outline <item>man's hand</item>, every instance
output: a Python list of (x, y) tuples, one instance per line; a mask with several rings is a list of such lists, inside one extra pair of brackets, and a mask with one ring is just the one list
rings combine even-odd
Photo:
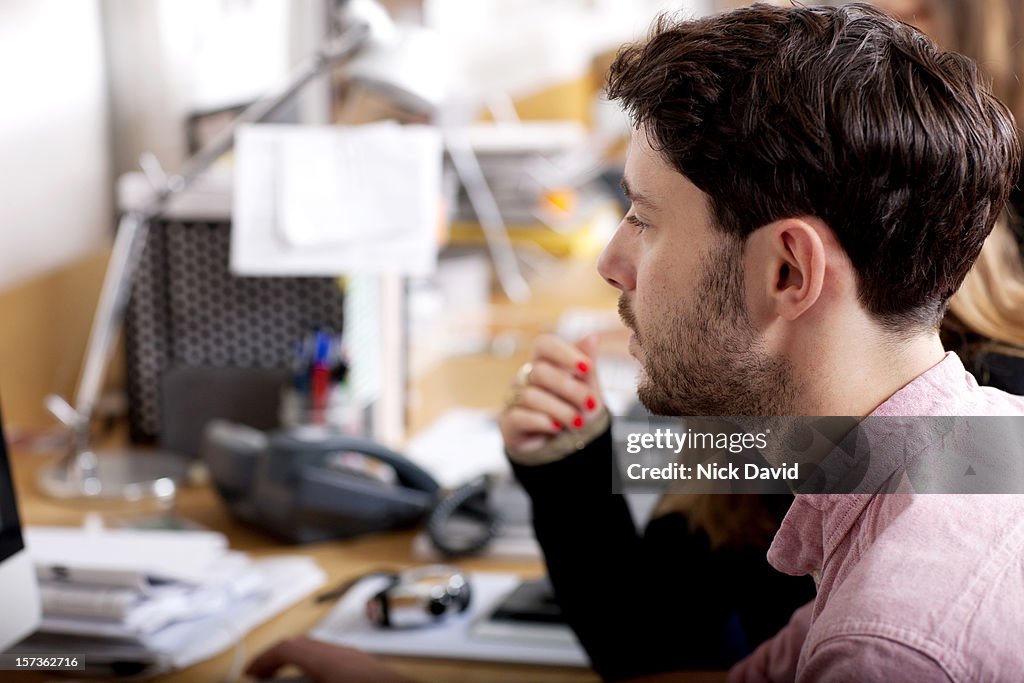
[(601, 414), (603, 407), (594, 363), (597, 341), (596, 337), (587, 337), (574, 346), (553, 335), (543, 335), (536, 340), (531, 361), (521, 369), (510, 388), (510, 400), (498, 418), (507, 451), (523, 453), (541, 449), (564, 431), (572, 432), (584, 428), (588, 421)]
[(313, 683), (414, 683), (410, 679), (389, 668), (370, 655), (357, 649), (327, 644), (305, 637), (299, 637), (282, 641), (261, 653), (249, 664), (246, 673), (253, 678), (269, 678), (282, 667), (289, 665), (296, 667)]

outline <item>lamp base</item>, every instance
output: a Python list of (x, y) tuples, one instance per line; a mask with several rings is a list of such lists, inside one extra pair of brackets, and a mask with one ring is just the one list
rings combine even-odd
[(189, 459), (181, 455), (158, 451), (137, 449), (103, 453), (84, 450), (69, 458), (65, 458), (40, 473), (39, 484), (44, 493), (55, 498), (70, 500), (81, 499), (134, 502), (154, 500), (173, 501), (179, 484), (187, 478)]

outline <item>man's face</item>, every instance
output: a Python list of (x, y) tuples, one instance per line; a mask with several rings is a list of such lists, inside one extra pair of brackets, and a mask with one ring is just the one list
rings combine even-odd
[(767, 354), (747, 314), (744, 286), (744, 242), (716, 229), (706, 195), (652, 150), (642, 129), (634, 132), (624, 174), (624, 187), (633, 204), (599, 259), (598, 269), (602, 276), (621, 291), (618, 311), (632, 332), (630, 351), (643, 366), (637, 392), (642, 403), (655, 414), (688, 416), (707, 415), (785, 415), (791, 403), (789, 367), (784, 359)]

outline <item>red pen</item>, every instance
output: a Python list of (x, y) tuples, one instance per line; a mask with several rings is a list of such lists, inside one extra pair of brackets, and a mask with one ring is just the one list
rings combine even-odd
[(326, 420), (326, 413), (330, 388), (330, 370), (329, 366), (330, 348), (330, 338), (327, 334), (318, 332), (316, 338), (316, 351), (311, 374), (311, 417), (313, 422), (317, 424), (324, 424)]

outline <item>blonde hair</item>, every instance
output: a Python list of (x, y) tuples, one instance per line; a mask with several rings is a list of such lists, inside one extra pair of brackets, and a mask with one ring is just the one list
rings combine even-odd
[(1015, 346), (1024, 346), (1024, 265), (1019, 248), (1004, 216), (998, 222), (986, 241), (977, 261), (960, 288), (950, 301), (949, 312), (953, 317), (954, 328), (958, 322), (965, 330), (985, 337), (995, 342)]

